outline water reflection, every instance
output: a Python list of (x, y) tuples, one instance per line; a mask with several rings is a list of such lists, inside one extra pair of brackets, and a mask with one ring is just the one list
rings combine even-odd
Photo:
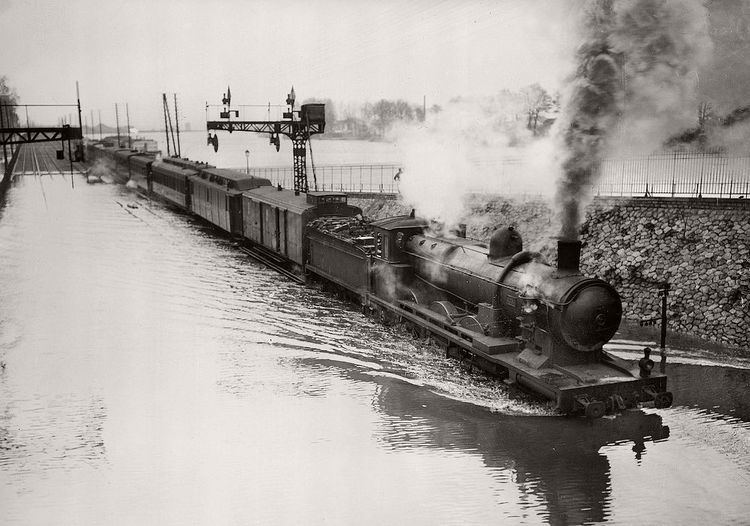
[(666, 369), (669, 379), (669, 386), (674, 395), (675, 405), (691, 407), (696, 407), (719, 414), (740, 419), (746, 422), (750, 422), (750, 396), (748, 396), (748, 386), (750, 386), (750, 370), (730, 367), (722, 367), (713, 365), (699, 365), (676, 363), (668, 363)]
[(637, 463), (648, 450), (647, 442), (668, 439), (669, 428), (663, 425), (661, 416), (640, 411), (629, 411), (616, 418), (606, 418), (594, 421), (574, 418), (501, 415), (438, 396), (424, 389), (418, 389), (397, 380), (379, 379), (380, 386), (375, 405), (383, 414), (385, 425), (379, 438), (387, 447), (399, 449), (424, 447), (463, 451), (480, 455), (484, 463), (501, 480), (511, 479), (520, 492), (520, 508), (544, 508), (543, 519), (550, 524), (580, 524), (605, 520), (607, 516), (611, 489), (610, 465), (606, 455), (599, 451), (605, 446), (616, 444), (631, 448), (633, 463)]

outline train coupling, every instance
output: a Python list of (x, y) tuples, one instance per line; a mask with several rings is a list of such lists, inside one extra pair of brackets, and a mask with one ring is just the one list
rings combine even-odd
[(652, 387), (648, 386), (642, 389), (643, 394), (645, 399), (649, 401), (653, 400), (655, 408), (666, 408), (671, 406), (673, 402), (673, 394), (667, 391), (663, 392), (656, 392)]

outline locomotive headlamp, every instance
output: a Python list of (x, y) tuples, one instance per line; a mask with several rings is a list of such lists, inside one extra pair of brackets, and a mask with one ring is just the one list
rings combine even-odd
[(644, 357), (640, 359), (638, 363), (640, 370), (640, 376), (645, 378), (650, 376), (651, 372), (654, 367), (654, 362), (650, 358), (651, 349), (647, 346), (644, 350)]

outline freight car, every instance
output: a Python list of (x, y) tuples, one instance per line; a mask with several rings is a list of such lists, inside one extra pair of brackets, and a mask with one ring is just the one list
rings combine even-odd
[(361, 209), (348, 204), (346, 194), (334, 192), (312, 192), (296, 195), (295, 192), (277, 187), (262, 187), (242, 194), (242, 211), (244, 223), (243, 234), (246, 239), (284, 258), (300, 273), (304, 273), (305, 266), (309, 258), (308, 224), (313, 220), (322, 216), (345, 217), (361, 215)]
[(302, 275), (317, 276), (358, 299), (366, 310), (384, 321), (399, 321), (443, 346), (449, 356), (465, 360), (508, 383), (520, 385), (551, 400), (560, 412), (596, 418), (647, 402), (663, 408), (672, 405), (672, 395), (666, 390), (666, 375), (653, 371), (654, 363), (646, 355), (636, 365), (602, 350), (619, 326), (623, 307), (617, 291), (604, 281), (582, 275), (579, 270), (580, 242), (560, 240), (557, 266), (548, 265), (540, 254), (523, 250), (522, 236), (511, 228), (497, 229), (488, 246), (463, 238), (433, 233), (428, 222), (412, 215), (369, 222), (362, 219), (361, 210), (348, 204), (345, 193), (314, 192), (298, 195), (291, 191), (271, 186), (269, 181), (180, 159), (150, 162), (138, 156), (129, 156), (129, 166), (145, 171), (150, 191), (246, 241), (258, 251), (255, 256), (273, 266), (280, 262)]

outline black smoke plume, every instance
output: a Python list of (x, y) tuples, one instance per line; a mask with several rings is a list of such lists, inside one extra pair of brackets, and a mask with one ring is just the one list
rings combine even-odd
[(575, 239), (586, 206), (599, 176), (601, 162), (606, 156), (616, 154), (647, 154), (659, 149), (666, 140), (677, 132), (690, 127), (696, 118), (698, 69), (710, 55), (712, 44), (708, 34), (707, 11), (700, 0), (592, 0), (586, 6), (582, 28), (583, 42), (576, 55), (576, 69), (570, 80), (561, 129), (565, 153), (562, 160), (563, 176), (558, 185), (556, 197), (561, 224), (560, 237)]
[(559, 183), (556, 196), (562, 225), (560, 234), (562, 238), (578, 239), (577, 231), (582, 215), (582, 208), (590, 197), (592, 183), (596, 179), (600, 161), (605, 150), (605, 143), (608, 130), (615, 125), (619, 109), (618, 101), (620, 70), (617, 64), (618, 59), (613, 52), (609, 42), (614, 15), (611, 1), (600, 1), (591, 4), (587, 11), (587, 37), (577, 53), (577, 69), (571, 81), (571, 90), (566, 107), (566, 122), (563, 135), (566, 156), (563, 161), (563, 177)]

